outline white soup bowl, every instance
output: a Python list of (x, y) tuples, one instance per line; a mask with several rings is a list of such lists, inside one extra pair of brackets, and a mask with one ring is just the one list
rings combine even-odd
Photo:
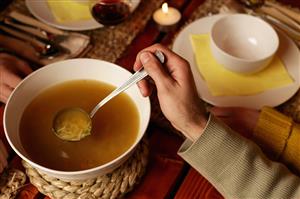
[(115, 86), (119, 86), (127, 80), (131, 76), (130, 72), (114, 64), (108, 62), (92, 59), (73, 59), (57, 62), (46, 66), (34, 72), (22, 81), (13, 92), (6, 105), (4, 115), (4, 125), (5, 133), (10, 145), (19, 156), (37, 170), (50, 176), (65, 180), (83, 180), (97, 177), (111, 171), (119, 166), (128, 159), (133, 152), (135, 148), (142, 138), (148, 125), (150, 117), (150, 103), (149, 99), (142, 96), (137, 86), (134, 85), (125, 91), (133, 101), (137, 108), (140, 119), (140, 123), (137, 138), (130, 148), (118, 157), (108, 163), (89, 169), (77, 171), (61, 171), (48, 168), (33, 161), (26, 152), (21, 144), (19, 127), (21, 118), (24, 110), (34, 98), (46, 89), (52, 86), (66, 81), (83, 79), (92, 80), (96, 80), (110, 84)]

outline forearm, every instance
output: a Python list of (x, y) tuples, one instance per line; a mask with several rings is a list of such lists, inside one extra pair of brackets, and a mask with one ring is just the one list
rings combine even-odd
[(278, 163), (272, 162), (266, 158), (255, 144), (234, 132), (212, 116), (199, 139), (193, 143), (186, 141), (180, 149), (179, 154), (205, 177), (219, 190), (221, 194), (227, 198), (237, 198), (241, 199), (252, 198), (277, 198), (300, 198), (300, 179), (292, 174), (282, 165)]

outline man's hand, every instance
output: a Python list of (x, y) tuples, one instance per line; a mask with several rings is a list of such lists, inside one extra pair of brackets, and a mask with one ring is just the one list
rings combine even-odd
[[(201, 134), (206, 124), (207, 120), (204, 107), (202, 102), (198, 96), (196, 88), (189, 64), (188, 62), (162, 45), (156, 44), (145, 49), (140, 52), (137, 57), (134, 66), (134, 70), (138, 70), (142, 65), (154, 81), (157, 88), (157, 92), (160, 105), (162, 111), (165, 116), (177, 130), (181, 131), (186, 137), (192, 140), (196, 140)], [(138, 83), (141, 93), (145, 96), (150, 96), (151, 90), (146, 80), (143, 80)], [(165, 55), (166, 62), (163, 66), (153, 54), (157, 49)]]

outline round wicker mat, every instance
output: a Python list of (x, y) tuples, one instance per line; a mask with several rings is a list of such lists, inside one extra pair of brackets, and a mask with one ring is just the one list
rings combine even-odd
[(51, 177), (39, 172), (24, 161), (22, 162), (31, 183), (42, 193), (48, 196), (53, 199), (84, 199), (103, 198), (107, 199), (120, 198), (125, 194), (133, 189), (133, 188), (140, 180), (145, 171), (149, 151), (148, 150), (148, 143), (144, 139), (137, 147), (135, 151), (131, 157), (123, 164), (118, 168), (112, 172), (98, 177), (96, 178), (83, 181), (66, 181)]

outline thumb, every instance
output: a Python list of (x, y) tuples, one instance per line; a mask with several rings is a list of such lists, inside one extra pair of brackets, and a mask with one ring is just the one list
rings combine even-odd
[(142, 64), (144, 68), (148, 73), (149, 75), (154, 81), (157, 87), (160, 87), (165, 85), (166, 84), (170, 83), (172, 80), (171, 76), (166, 72), (162, 65), (158, 60), (152, 53), (145, 51), (141, 53), (139, 57)]

